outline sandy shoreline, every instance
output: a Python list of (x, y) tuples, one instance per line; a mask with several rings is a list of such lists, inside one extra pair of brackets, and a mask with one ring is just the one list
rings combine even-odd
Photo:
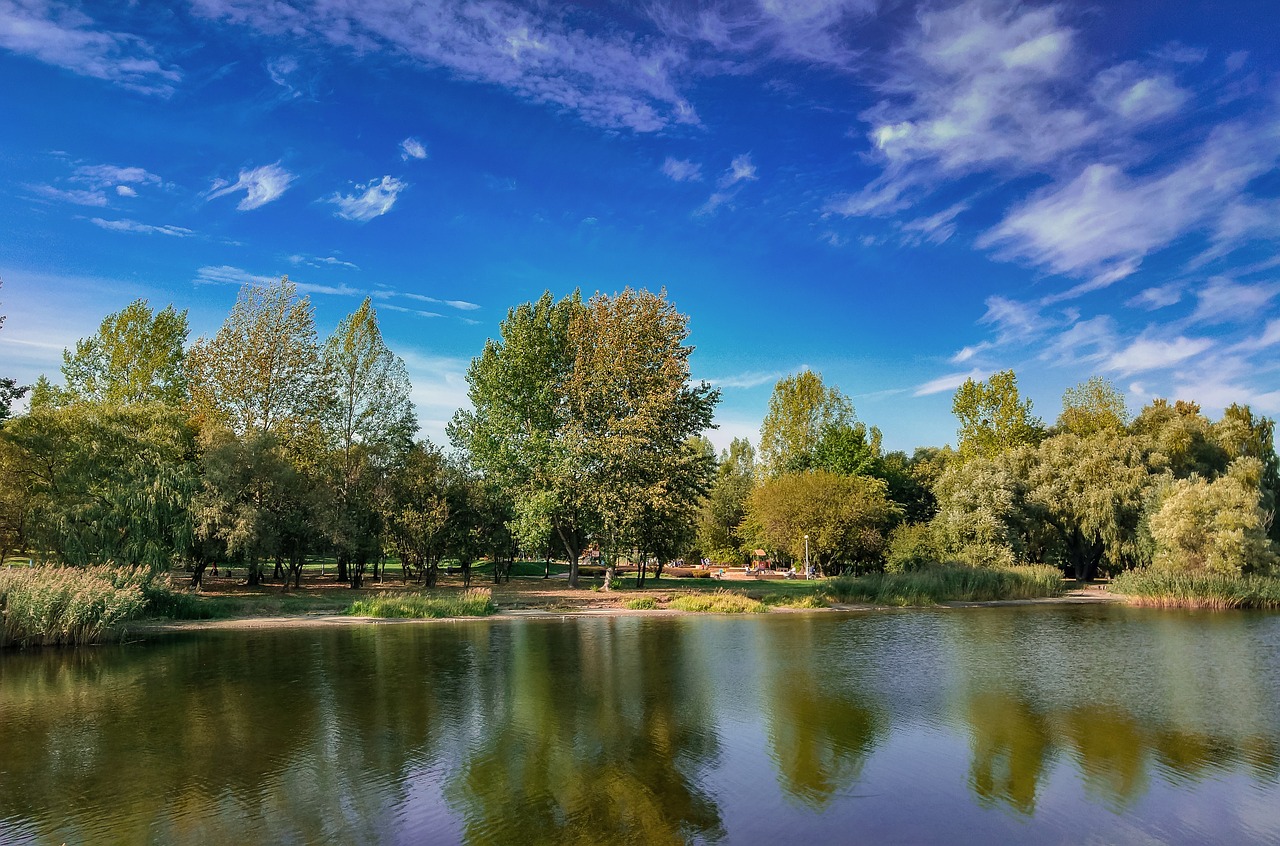
[[(410, 618), (383, 618), (326, 614), (231, 618), (211, 620), (154, 621), (129, 626), (130, 634), (139, 635), (212, 630), (249, 630), (377, 625), (392, 625), (589, 617), (611, 617), (634, 616), (667, 617), (698, 615), (705, 612), (689, 612), (676, 609), (644, 609), (636, 610), (614, 607), (565, 610), (531, 609), (506, 609), (485, 617)], [(834, 604), (824, 608), (801, 608), (777, 607), (770, 609), (769, 614), (894, 611), (930, 609), (951, 609), (1035, 605), (1082, 604), (1124, 602), (1122, 597), (1097, 590), (1077, 590), (1060, 597), (978, 602), (949, 602), (934, 606), (889, 606), (860, 603)]]

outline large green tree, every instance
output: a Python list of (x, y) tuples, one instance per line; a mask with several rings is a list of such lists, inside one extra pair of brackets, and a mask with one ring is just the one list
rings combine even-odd
[(608, 567), (607, 586), (617, 553), (624, 549), (638, 550), (642, 561), (660, 546), (667, 548), (671, 533), (680, 533), (680, 524), (693, 528), (699, 503), (710, 481), (712, 462), (693, 437), (710, 427), (719, 392), (704, 382), (695, 384), (690, 381), (688, 321), (661, 293), (627, 289), (613, 296), (596, 295), (570, 325), (569, 334), (575, 361), (565, 388), (570, 421), (565, 433), (570, 453), (586, 474), (583, 494), (592, 511), (599, 516), (599, 536)]
[(1064, 391), (1062, 402), (1063, 409), (1057, 421), (1057, 428), (1085, 438), (1100, 431), (1118, 432), (1123, 431), (1130, 421), (1124, 396), (1113, 384), (1104, 378), (1095, 376)]
[(883, 551), (887, 529), (898, 514), (898, 509), (887, 499), (885, 483), (880, 479), (863, 476), (847, 476), (824, 470), (813, 470), (767, 478), (754, 488), (749, 498), (744, 528), (755, 541), (765, 548), (787, 555), (793, 561), (803, 563), (807, 536), (810, 562), (825, 576), (846, 569), (865, 570), (876, 566)]
[(698, 525), (697, 542), (704, 555), (716, 561), (728, 561), (743, 558), (744, 540), (739, 533), (739, 527), (745, 517), (747, 500), (755, 483), (756, 466), (754, 449), (748, 439), (734, 438), (729, 447), (721, 453), (708, 495), (701, 508)]
[(140, 299), (103, 319), (97, 334), (77, 342), (74, 352), (66, 349), (63, 353), (62, 373), (65, 385), (53, 393), (59, 402), (98, 402), (119, 405), (146, 402), (177, 406), (184, 402), (187, 394), (184, 370), (184, 346), (188, 332), (186, 311), (176, 311), (172, 305), (154, 313), (145, 300)]
[(372, 302), (367, 298), (358, 309), (340, 322), (322, 348), (321, 365), (327, 402), (322, 411), (322, 424), (328, 445), (328, 457), (324, 464), (334, 492), (334, 518), (329, 529), (337, 551), (338, 580), (350, 579), (358, 587), (367, 565), (380, 548), (378, 513), (372, 506), (372, 490), (391, 466), (400, 460), (411, 443), (417, 424), (410, 398), (411, 386), (403, 361), (392, 353), (383, 341)]
[(855, 422), (853, 406), (848, 398), (836, 388), (825, 385), (820, 374), (806, 369), (797, 375), (784, 378), (776, 383), (761, 430), (760, 459), (766, 472), (775, 475), (785, 472), (807, 469), (813, 465), (814, 454), (826, 428), (836, 426), (852, 426)]
[(557, 302), (548, 291), (539, 300), (512, 308), (500, 326), (500, 338), (488, 340), (481, 355), (473, 360), (467, 374), (472, 409), (459, 411), (449, 425), (449, 436), (484, 476), (508, 491), (523, 527), (522, 537), (536, 534), (530, 522), (542, 520), (569, 560), (569, 585), (578, 585), (578, 563), (595, 519), (585, 497), (586, 469), (570, 451), (566, 436), (572, 418), (566, 389), (576, 357), (570, 341), (570, 327), (586, 308), (577, 292)]
[(325, 400), (312, 306), (306, 297), (299, 298), (294, 284), (285, 277), (273, 286), (244, 285), (230, 313), (213, 339), (198, 338), (187, 355), (187, 371), (192, 402), (198, 417), (224, 427), (241, 436), (270, 431), (287, 440), (315, 419), (317, 410)]
[(976, 457), (991, 458), (1019, 446), (1033, 444), (1039, 441), (1043, 433), (1042, 422), (1032, 414), (1032, 401), (1022, 398), (1018, 390), (1016, 376), (1012, 370), (994, 372), (986, 382), (967, 379), (958, 389), (953, 399), (953, 412), (959, 421), (958, 438), (958, 451), (965, 460)]

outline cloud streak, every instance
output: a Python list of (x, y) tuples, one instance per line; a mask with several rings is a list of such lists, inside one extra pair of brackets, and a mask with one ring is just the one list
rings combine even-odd
[(408, 187), (407, 183), (388, 175), (356, 187), (356, 192), (349, 195), (335, 193), (328, 201), (338, 206), (335, 216), (352, 221), (365, 222), (385, 214), (391, 210), (401, 192)]
[(241, 211), (253, 210), (276, 200), (287, 190), (296, 177), (276, 163), (245, 170), (241, 170), (235, 183), (230, 183), (225, 180), (216, 180), (206, 198), (210, 200), (242, 191), (246, 194), (235, 207)]

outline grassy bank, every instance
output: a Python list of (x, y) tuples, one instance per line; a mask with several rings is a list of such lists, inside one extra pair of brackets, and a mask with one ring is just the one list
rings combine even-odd
[(1137, 570), (1120, 573), (1111, 583), (1111, 592), (1122, 595), (1132, 604), (1150, 607), (1212, 609), (1280, 609), (1280, 578), (1255, 576), (1237, 577), (1207, 574), (1172, 573), (1152, 570)]
[(487, 616), (493, 614), (497, 609), (492, 600), (492, 592), (486, 588), (473, 588), (468, 590), (432, 595), (426, 595), (418, 593), (376, 597), (352, 602), (348, 613), (354, 616), (363, 616), (381, 618), (410, 618), (414, 619)]
[(670, 607), (679, 610), (689, 612), (729, 613), (760, 613), (767, 610), (765, 605), (760, 600), (754, 599), (742, 593), (717, 588), (714, 592), (704, 593), (690, 593), (679, 596), (671, 600)]
[(880, 605), (909, 606), (931, 605), (951, 601), (971, 601), (975, 602), (1039, 598), (1057, 596), (1064, 592), (1060, 570), (1047, 566), (1025, 566), (1009, 568), (979, 568), (963, 566), (939, 566), (916, 571), (901, 573), (878, 573), (855, 578), (838, 578), (830, 581), (827, 594), (834, 602), (866, 602)]

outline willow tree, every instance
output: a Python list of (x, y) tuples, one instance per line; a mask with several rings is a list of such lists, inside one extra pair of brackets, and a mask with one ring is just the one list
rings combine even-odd
[(569, 334), (574, 356), (573, 367), (565, 386), (569, 418), (565, 439), (576, 464), (585, 469), (585, 498), (600, 520), (599, 534), (607, 564), (606, 586), (611, 580), (616, 555), (621, 549), (637, 549), (642, 560), (666, 543), (669, 536), (695, 524), (698, 505), (710, 481), (711, 461), (693, 438), (709, 427), (720, 392), (705, 382), (694, 384), (690, 378), (688, 317), (678, 312), (665, 295), (627, 288), (616, 296), (596, 295), (570, 325)]
[[(358, 586), (368, 562), (380, 549), (377, 511), (373, 506), (373, 489), (380, 481), (379, 477), (408, 450), (417, 424), (410, 398), (411, 386), (403, 360), (393, 354), (383, 340), (372, 303), (367, 297), (356, 311), (342, 320), (324, 345), (320, 359), (327, 401), (322, 413), (322, 424), (329, 443), (330, 459), (326, 464), (334, 489), (334, 520), (329, 528), (338, 552), (338, 580), (351, 579), (353, 586)], [(348, 564), (354, 565), (354, 572), (348, 573)]]
[(578, 562), (593, 525), (593, 515), (584, 497), (585, 483), (584, 468), (569, 450), (565, 435), (571, 422), (566, 390), (576, 360), (570, 341), (570, 327), (585, 308), (577, 292), (557, 302), (548, 291), (536, 301), (510, 309), (500, 328), (500, 338), (488, 340), (481, 355), (473, 359), (467, 375), (472, 410), (459, 411), (450, 423), (449, 434), (454, 445), (466, 452), (473, 466), (511, 496), (523, 538), (549, 535), (562, 547), (569, 562), (569, 584), (578, 585)]

